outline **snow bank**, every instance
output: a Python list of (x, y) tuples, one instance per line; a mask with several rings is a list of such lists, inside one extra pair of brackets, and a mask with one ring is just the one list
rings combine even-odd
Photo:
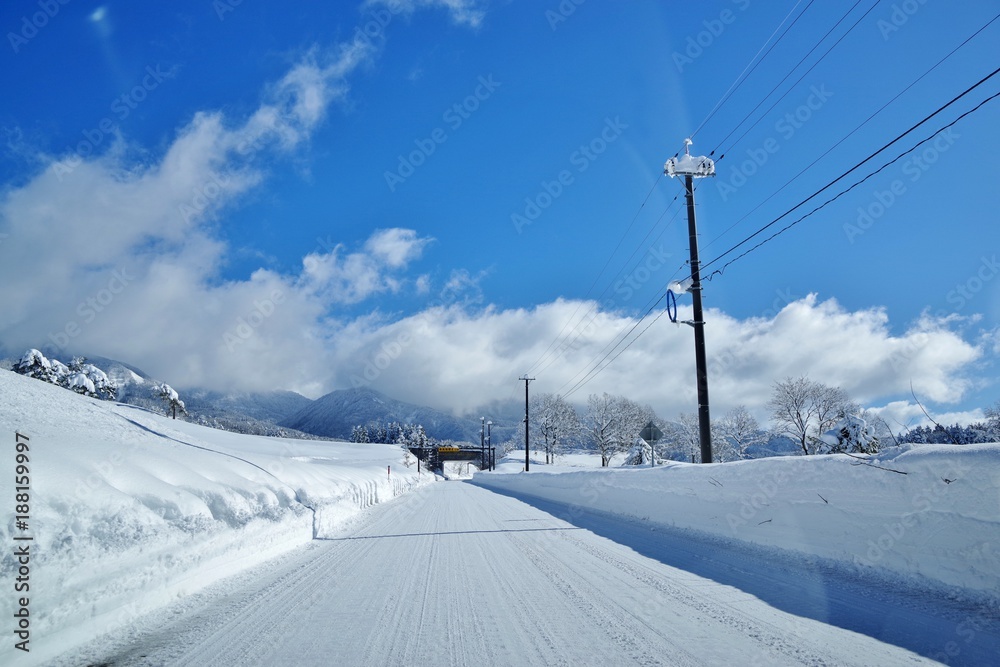
[[(30, 599), (31, 655), (14, 650), (9, 637), (0, 648), (0, 664), (33, 664), (122, 625), (135, 617), (222, 578), (335, 530), (368, 505), (388, 500), (433, 477), (403, 466), (403, 451), (397, 446), (276, 439), (223, 432), (168, 418), (131, 406), (99, 401), (11, 372), (0, 372), (0, 436), (8, 441), (2, 457), (0, 496), (5, 499), (0, 539), (5, 546), (0, 561), (0, 608), (14, 609), (13, 581), (18, 564), (13, 557), (14, 536), (30, 535), (30, 592), (22, 593)], [(29, 436), (31, 489), (29, 531), (18, 530), (13, 513), (15, 431)]]
[(1000, 444), (981, 445), (922, 445), (900, 448), (862, 460), (843, 455), (783, 457), (707, 465), (671, 463), (651, 469), (612, 469), (576, 471), (563, 467), (553, 474), (535, 463), (530, 473), (520, 473), (521, 459), (513, 452), (511, 463), (498, 465), (498, 472), (477, 474), (473, 482), (488, 488), (565, 503), (569, 506), (600, 510), (629, 517), (840, 561), (853, 567), (884, 571), (995, 596), (1000, 589)]

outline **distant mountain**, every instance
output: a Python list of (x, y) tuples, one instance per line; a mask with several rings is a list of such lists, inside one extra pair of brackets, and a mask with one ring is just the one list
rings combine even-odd
[(295, 392), (285, 391), (221, 393), (216, 391), (202, 390), (190, 390), (182, 396), (189, 411), (193, 411), (208, 416), (218, 416), (236, 414), (244, 415), (258, 420), (276, 423), (298, 412), (312, 403), (310, 399)]
[(428, 436), (441, 440), (465, 441), (479, 443), (481, 424), (479, 419), (459, 418), (435, 409), (398, 401), (369, 388), (356, 388), (346, 390), (338, 390), (321, 397), (288, 418), (278, 422), (279, 426), (285, 426), (316, 435), (348, 439), (354, 426), (367, 424), (371, 422), (392, 422), (419, 424), (423, 426)]

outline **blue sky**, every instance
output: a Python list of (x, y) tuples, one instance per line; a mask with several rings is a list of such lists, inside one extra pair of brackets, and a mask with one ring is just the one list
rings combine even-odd
[[(614, 345), (685, 270), (688, 246), (681, 184), (661, 175), (663, 163), (693, 135), (692, 153), (719, 156), (716, 178), (698, 183), (701, 258), (708, 263), (995, 70), (1000, 21), (990, 25), (932, 71), (928, 70), (1000, 13), (1000, 1), (859, 2), (856, 6), (814, 2), (739, 0), (706, 3), (435, 0), (360, 3), (180, 2), (8, 2), (1, 10), (0, 127), (0, 270), (8, 287), (0, 316), (0, 339), (10, 352), (44, 345), (125, 359), (180, 387), (289, 388), (312, 395), (362, 382), (400, 398), (462, 411), (512, 395), (523, 372), (535, 374), (539, 391), (623, 393), (653, 405), (663, 416), (695, 411), (691, 334), (652, 312), (633, 332), (646, 331), (619, 357)], [(770, 384), (790, 374), (838, 385), (902, 424), (918, 418), (908, 384), (943, 418), (969, 420), (995, 401), (1000, 307), (995, 178), (1000, 102), (995, 100), (705, 283), (713, 413), (744, 403), (761, 415)], [(1000, 75), (982, 85), (775, 227), (813, 209), (1000, 90)], [(609, 348), (614, 361), (591, 381), (575, 385)]]

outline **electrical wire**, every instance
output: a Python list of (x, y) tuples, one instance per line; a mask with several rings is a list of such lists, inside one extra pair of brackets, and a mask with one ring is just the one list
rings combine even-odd
[(981, 27), (904, 88), (858, 125), (770, 195), (741, 217), (710, 241), (703, 246), (704, 249), (709, 247), (772, 199), (787, 187), (872, 120), (900, 97), (947, 60), (968, 43), (1000, 18), (998, 13), (995, 17)]
[[(798, 0), (782, 21), (775, 29), (758, 51), (748, 63), (744, 69), (712, 109), (706, 117), (689, 137), (691, 139), (704, 127), (720, 108), (750, 76), (760, 63), (764, 61), (774, 48), (815, 1), (811, 1), (768, 49), (767, 46), (798, 6), (802, 0)], [(766, 47), (767, 51), (757, 60), (761, 53)]]
[[(880, 167), (864, 177), (814, 209), (726, 263), (722, 268), (712, 272), (706, 279), (711, 280), (714, 275), (721, 275), (728, 266), (762, 246), (809, 217), (893, 164), (906, 155), (912, 152), (922, 145), (935, 138), (940, 133), (956, 124), (967, 116), (977, 111), (990, 101), (1000, 97), (1000, 91), (985, 99), (972, 109), (964, 113), (950, 123), (945, 125)], [(706, 268), (710, 265), (715, 263), (722, 257), (721, 255), (704, 264), (702, 268)], [(753, 235), (774, 224), (776, 219)]]
[[(570, 323), (574, 321), (581, 307), (587, 300), (606, 269), (631, 230), (643, 209), (662, 178), (662, 171), (652, 185), (616, 246), (609, 256), (601, 270), (594, 279), (583, 300), (579, 303), (573, 313), (553, 340), (546, 349), (525, 372), (529, 374), (535, 372), (536, 367), (540, 364), (559, 342)], [(585, 313), (580, 322), (589, 314)]]
[(767, 116), (805, 77), (837, 47), (878, 4), (880, 0), (876, 0), (868, 10), (825, 52), (769, 107), (761, 115), (727, 150), (721, 150), (722, 146), (750, 117), (794, 72), (829, 36), (852, 12), (863, 0), (858, 0), (851, 8), (824, 36), (788, 74), (755, 106), (719, 144), (719, 150), (724, 155), (736, 147), (743, 138)]

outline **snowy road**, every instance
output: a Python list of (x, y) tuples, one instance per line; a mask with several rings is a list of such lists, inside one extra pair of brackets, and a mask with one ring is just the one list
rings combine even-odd
[[(666, 564), (670, 558), (652, 558), (582, 527), (588, 518), (571, 524), (535, 506), (464, 482), (437, 483), (375, 508), (347, 536), (318, 541), (253, 572), (237, 576), (144, 622), (127, 637), (92, 645), (56, 664), (155, 665), (786, 665), (865, 665), (932, 664), (911, 651), (815, 619), (816, 613), (792, 613), (738, 587), (726, 585), (695, 567), (682, 569)], [(943, 642), (955, 633), (955, 620), (928, 618), (928, 606), (903, 602), (895, 617), (897, 624), (918, 623), (921, 634)], [(749, 580), (756, 569), (773, 574), (774, 564), (734, 560), (720, 563)], [(836, 605), (870, 606), (881, 601), (843, 589)], [(977, 661), (964, 642), (955, 662)], [(695, 547), (680, 558), (715, 561)], [(789, 579), (787, 570), (774, 579)]]

